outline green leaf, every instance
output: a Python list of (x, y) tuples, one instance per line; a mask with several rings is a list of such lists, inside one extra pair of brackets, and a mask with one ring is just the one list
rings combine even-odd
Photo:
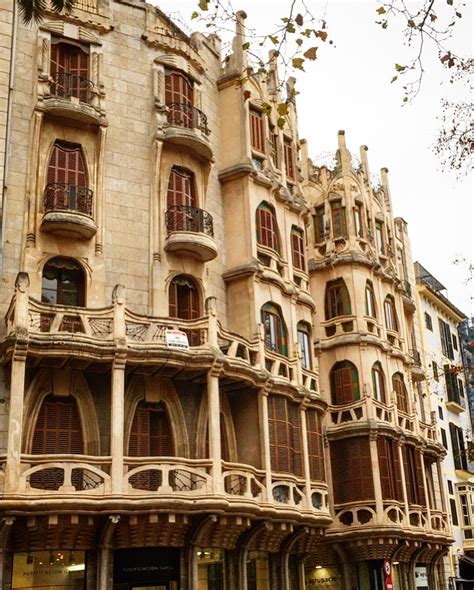
[(375, 11), (380, 15), (385, 14), (386, 12), (385, 8), (382, 6), (380, 7)]
[(288, 105), (285, 103), (279, 103), (277, 106), (277, 111), (280, 116), (283, 116), (288, 114)]
[(278, 37), (273, 35), (269, 35), (269, 38), (274, 45), (276, 45), (280, 42), (279, 41)]
[(277, 125), (279, 129), (283, 129), (285, 125), (286, 121), (284, 117), (279, 117), (277, 120)]
[(415, 22), (411, 19), (410, 18), (407, 22), (407, 23), (410, 28), (414, 28), (415, 26)]
[(293, 23), (289, 22), (288, 23), (286, 27), (286, 31), (289, 33), (295, 33), (296, 31), (295, 27), (294, 27)]
[(430, 17), (431, 22), (433, 22), (437, 20), (437, 16), (433, 13), (432, 14), (431, 12)]
[(408, 102), (408, 98), (406, 95), (403, 100), (404, 103)]
[(268, 116), (270, 116), (272, 111), (272, 107), (269, 103), (263, 102), (261, 106), (262, 108), (263, 113)]
[(295, 16), (295, 21), (298, 26), (303, 26), (304, 20), (303, 21), (303, 16), (301, 14), (297, 14), (296, 18)]
[(399, 64), (395, 64), (395, 68), (397, 72), (403, 72), (406, 68), (406, 66), (403, 66)]
[(199, 4), (198, 5), (200, 9), (200, 10), (207, 11), (208, 9), (209, 0), (199, 0)]
[(398, 78), (398, 76), (394, 76), (391, 80), (391, 83), (394, 83)]
[(303, 54), (305, 58), (315, 61), (314, 60), (318, 59), (316, 53), (318, 48), (316, 47), (311, 47)]
[(301, 38), (297, 38), (299, 39), (296, 39), (296, 43), (299, 47), (300, 46), (303, 44), (303, 40)]
[(247, 42), (243, 44), (242, 47), (243, 50), (248, 50), (250, 47), (250, 42)]
[(453, 5), (453, 0), (447, 0), (447, 4), (449, 5)]
[(199, 13), (195, 11), (194, 11), (191, 16), (191, 19), (195, 19), (199, 17)]
[(292, 66), (296, 69), (300, 69), (298, 70), (304, 71), (303, 64), (305, 60), (302, 58), (293, 58), (292, 61)]

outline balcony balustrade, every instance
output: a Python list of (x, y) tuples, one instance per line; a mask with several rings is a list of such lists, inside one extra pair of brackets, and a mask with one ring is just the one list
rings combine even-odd
[(92, 216), (93, 212), (93, 191), (86, 187), (63, 183), (51, 183), (46, 184), (43, 197), (44, 214), (41, 226), (42, 231), (63, 236), (88, 239), (95, 235), (97, 228)]
[(91, 81), (84, 77), (73, 73), (63, 72), (59, 72), (51, 76), (50, 91), (51, 95), (59, 98), (66, 99), (76, 98), (81, 102), (87, 104), (92, 104), (94, 93), (94, 85)]
[(214, 259), (217, 255), (217, 248), (213, 239), (214, 234), (213, 225), (213, 218), (207, 211), (194, 207), (178, 205), (171, 207), (166, 211), (165, 218), (165, 222), (168, 234), (165, 246), (166, 251), (173, 253), (187, 254), (201, 261), (208, 261)]
[(207, 117), (201, 110), (189, 104), (173, 102), (166, 105), (166, 122), (164, 125), (164, 139), (169, 143), (185, 147), (191, 150), (199, 157), (209, 161), (212, 160), (213, 155), (211, 146), (209, 140), (210, 130), (209, 130)]

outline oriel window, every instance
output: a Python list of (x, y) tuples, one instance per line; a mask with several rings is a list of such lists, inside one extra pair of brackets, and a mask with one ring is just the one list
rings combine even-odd
[(256, 215), (257, 237), (257, 242), (262, 245), (272, 249), (279, 253), (281, 252), (280, 239), (275, 212), (272, 206), (266, 203), (261, 203), (257, 209)]

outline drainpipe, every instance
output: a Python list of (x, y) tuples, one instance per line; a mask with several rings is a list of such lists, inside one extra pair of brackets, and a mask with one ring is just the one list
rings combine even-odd
[(17, 0), (12, 0), (13, 4), (12, 33), (10, 53), (10, 66), (8, 92), (7, 102), (5, 143), (4, 160), (1, 212), (2, 217), (0, 231), (0, 276), (3, 271), (4, 240), (5, 232), (6, 215), (7, 205), (7, 180), (9, 168), (10, 142), (12, 119), (12, 101), (16, 56), (17, 28), (18, 23)]

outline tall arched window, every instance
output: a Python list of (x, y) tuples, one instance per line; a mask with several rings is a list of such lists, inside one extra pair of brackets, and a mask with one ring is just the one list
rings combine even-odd
[[(148, 403), (142, 400), (136, 408), (131, 428), (127, 454), (132, 457), (168, 457), (174, 455), (174, 444), (170, 422), (165, 406), (161, 403)], [(155, 469), (134, 474), (130, 479), (130, 483), (135, 489), (156, 490), (162, 483), (162, 473)]]
[(284, 396), (274, 395), (268, 396), (268, 411), (271, 465), (273, 471), (298, 475), (302, 475), (302, 451), (299, 409), (297, 404), (293, 403)]
[(262, 245), (270, 248), (279, 253), (281, 252), (280, 240), (277, 222), (274, 209), (271, 205), (263, 202), (258, 206), (256, 214), (257, 238), (257, 242)]
[(408, 395), (406, 387), (402, 373), (396, 372), (392, 377), (392, 382), (393, 390), (396, 394), (397, 404), (398, 409), (408, 414)]
[(388, 330), (398, 331), (398, 322), (395, 304), (394, 298), (390, 295), (387, 295), (384, 302), (384, 307), (386, 326)]
[[(35, 455), (52, 454), (64, 454), (84, 454), (83, 437), (80, 419), (76, 403), (74, 397), (56, 397), (49, 395), (43, 401), (36, 423), (34, 432), (31, 452)], [(35, 488), (57, 490), (64, 482), (64, 470), (55, 468), (50, 468), (31, 475), (30, 482), (31, 486)], [(72, 475), (72, 484), (78, 489), (82, 489), (82, 470), (74, 469)]]
[(331, 401), (333, 405), (338, 405), (350, 403), (360, 399), (360, 395), (358, 375), (358, 371), (354, 364), (348, 361), (342, 361), (336, 363), (331, 370), (330, 375), (331, 397)]
[(351, 315), (351, 307), (349, 294), (343, 278), (328, 282), (326, 287), (325, 306), (325, 319), (328, 320), (338, 316)]
[(193, 231), (197, 232), (202, 231), (202, 219), (200, 212), (197, 208), (196, 187), (194, 173), (185, 168), (174, 166), (171, 170), (168, 185), (167, 198), (166, 224), (168, 232), (177, 231)]
[(57, 257), (48, 261), (43, 267), (42, 280), (42, 301), (46, 303), (73, 306), (84, 306), (85, 302), (85, 276), (82, 268), (74, 259)]
[(261, 317), (264, 328), (265, 348), (269, 350), (286, 356), (288, 355), (286, 327), (279, 307), (274, 304), (269, 302), (264, 305), (261, 310)]
[(310, 327), (306, 322), (302, 321), (297, 324), (297, 338), (301, 357), (301, 361), (303, 368), (307, 369), (311, 369), (312, 365), (312, 360), (311, 347), (310, 336), (311, 332)]
[(367, 316), (375, 318), (377, 317), (375, 300), (375, 296), (372, 281), (367, 280), (366, 284), (365, 293), (365, 312)]
[(200, 305), (198, 289), (194, 281), (191, 277), (184, 275), (178, 275), (171, 281), (169, 289), (169, 315), (171, 317), (189, 320), (198, 318), (200, 314)]
[(92, 216), (92, 191), (87, 188), (87, 180), (86, 167), (81, 145), (58, 140), (54, 143), (49, 160), (47, 172), (47, 182), (44, 195), (44, 207), (45, 211), (61, 209), (75, 210)]
[(382, 368), (380, 362), (375, 362), (372, 368), (372, 377), (373, 393), (374, 399), (378, 400), (385, 404), (387, 403), (385, 387), (385, 380)]
[(82, 102), (89, 103), (92, 98), (92, 84), (89, 80), (89, 47), (82, 45), (69, 43), (65, 43), (61, 41), (55, 42), (52, 39), (51, 46), (51, 54), (50, 73), (52, 81), (51, 86), (51, 94), (63, 98), (76, 97)]
[(302, 229), (292, 225), (291, 234), (292, 260), (294, 268), (300, 270), (305, 271), (305, 255), (304, 234)]
[(165, 68), (165, 102), (168, 109), (168, 122), (175, 125), (187, 128), (194, 128), (194, 112), (193, 108), (194, 100), (194, 84), (191, 78), (179, 71)]

